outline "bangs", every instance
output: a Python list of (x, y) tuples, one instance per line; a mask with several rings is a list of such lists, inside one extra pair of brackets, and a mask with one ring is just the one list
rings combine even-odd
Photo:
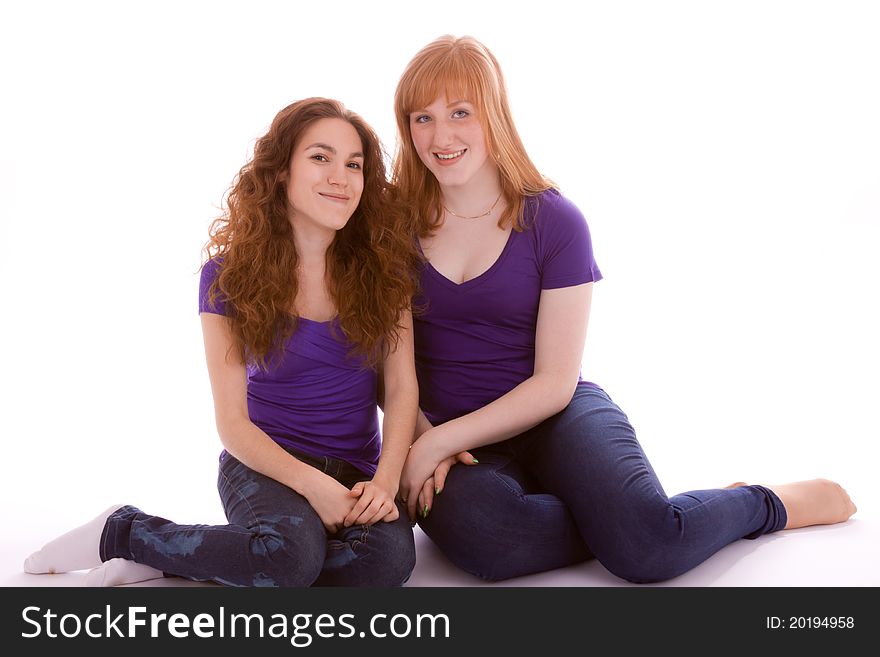
[[(427, 107), (443, 94), (448, 102), (465, 101), (472, 103), (482, 115), (485, 109), (483, 87), (486, 83), (481, 66), (473, 66), (472, 62), (467, 61), (467, 54), (462, 52), (449, 52), (433, 58), (427, 58), (408, 72), (407, 79), (402, 81), (398, 108), (404, 116)], [(420, 80), (419, 84), (414, 84), (412, 80)]]

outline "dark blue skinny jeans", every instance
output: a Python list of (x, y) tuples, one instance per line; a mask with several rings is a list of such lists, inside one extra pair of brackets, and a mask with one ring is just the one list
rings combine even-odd
[(628, 418), (601, 388), (580, 383), (569, 406), (532, 429), (510, 439), (471, 451), (479, 465), (454, 465), (427, 518), (419, 518), (420, 527), (455, 565), (486, 580), (499, 580), (566, 566), (595, 556), (606, 569), (625, 580), (641, 583), (663, 581), (692, 569), (726, 545), (740, 538), (752, 538), (784, 528), (788, 517), (780, 500), (770, 489), (755, 485), (729, 489), (691, 491), (668, 498), (638, 441)]
[[(329, 535), (317, 514), (305, 498), (286, 486), (247, 467), (225, 452), (219, 466), (218, 489), (229, 525), (180, 525), (159, 517), (146, 514), (132, 506), (121, 507), (107, 519), (101, 540), (100, 555), (103, 561), (120, 557), (153, 567), (165, 573), (199, 581), (212, 581), (223, 585), (300, 587), (311, 586), (389, 587), (400, 586), (408, 579), (415, 564), (415, 553), (413, 533), (404, 508), (398, 505), (400, 517), (397, 521), (353, 526)], [(296, 457), (331, 476), (348, 488), (370, 477), (346, 462), (328, 457), (316, 458), (295, 452)]]

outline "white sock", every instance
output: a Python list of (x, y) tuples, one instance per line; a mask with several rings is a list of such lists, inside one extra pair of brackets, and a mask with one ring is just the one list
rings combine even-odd
[(24, 562), (24, 572), (34, 574), (65, 572), (93, 568), (101, 564), (99, 549), (100, 541), (107, 518), (123, 505), (113, 505), (89, 522), (68, 532), (44, 545), (40, 550), (30, 555)]
[(122, 558), (113, 558), (93, 569), (86, 576), (84, 586), (95, 587), (108, 587), (134, 583), (164, 577), (163, 571)]

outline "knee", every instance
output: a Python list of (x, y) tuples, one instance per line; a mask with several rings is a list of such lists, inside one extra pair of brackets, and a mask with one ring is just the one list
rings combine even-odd
[(254, 569), (253, 586), (295, 588), (311, 586), (319, 576), (323, 566), (326, 548), (326, 540), (323, 528), (313, 536), (306, 532), (298, 532), (292, 535), (282, 533), (264, 525), (262, 531), (251, 540), (251, 556)]
[(410, 578), (414, 569), (416, 561), (415, 550), (396, 561), (390, 560), (384, 563), (381, 567), (377, 568), (373, 577), (364, 585), (369, 587), (388, 588), (402, 587)]
[(480, 579), (487, 582), (499, 582), (548, 570), (552, 566), (544, 566), (543, 555), (537, 556), (529, 551), (512, 548), (506, 549), (502, 546), (493, 546), (489, 549), (483, 548), (478, 552), (465, 555), (451, 552), (447, 555), (459, 568)]
[(384, 588), (399, 587), (408, 581), (415, 567), (416, 561), (415, 547), (412, 532), (408, 522), (404, 521), (400, 531), (392, 532), (388, 538), (382, 542), (379, 562), (375, 568), (371, 569), (369, 576), (364, 585), (370, 587), (380, 587)]
[(460, 569), (478, 578), (488, 582), (502, 581), (525, 574), (523, 570), (526, 560), (516, 546), (507, 545), (488, 532), (481, 531), (477, 528), (458, 525), (445, 525), (436, 521), (432, 523), (429, 517), (428, 521), (420, 520), (420, 527), (447, 559)]
[(522, 563), (516, 559), (511, 559), (509, 553), (498, 552), (494, 554), (484, 552), (457, 563), (460, 568), (480, 579), (489, 582), (497, 582), (506, 580), (526, 574), (522, 569)]
[(388, 523), (381, 521), (372, 525), (360, 525), (349, 529), (344, 536), (329, 541), (321, 575), (316, 584), (320, 586), (339, 586), (377, 588), (401, 587), (410, 577), (417, 561), (412, 529), (405, 514), (395, 521)]
[(270, 561), (265, 563), (262, 570), (255, 575), (253, 586), (291, 588), (304, 588), (313, 585), (320, 575), (323, 564), (323, 553), (314, 551), (308, 552), (301, 551), (297, 553), (289, 552), (278, 555)]
[(682, 574), (687, 568), (676, 559), (673, 550), (661, 547), (647, 546), (643, 547), (623, 549), (611, 558), (599, 559), (603, 566), (616, 576), (633, 583), (644, 584), (665, 581)]

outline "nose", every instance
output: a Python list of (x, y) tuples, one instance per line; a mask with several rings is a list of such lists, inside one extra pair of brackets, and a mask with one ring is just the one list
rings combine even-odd
[(436, 120), (434, 126), (434, 144), (437, 149), (442, 150), (451, 145), (453, 141), (453, 127), (449, 122), (441, 120)]
[(346, 178), (344, 166), (334, 166), (329, 168), (327, 175), (328, 183), (335, 186), (344, 186), (346, 183)]

